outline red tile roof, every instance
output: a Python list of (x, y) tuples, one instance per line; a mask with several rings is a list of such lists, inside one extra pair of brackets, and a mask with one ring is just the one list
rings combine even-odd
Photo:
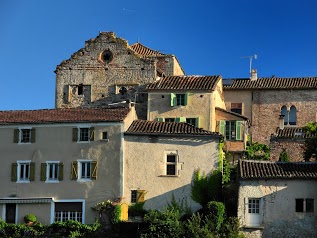
[(277, 162), (259, 161), (241, 160), (239, 163), (239, 177), (242, 179), (317, 179), (317, 162)]
[(212, 132), (198, 128), (187, 123), (177, 122), (173, 122), (169, 123), (165, 122), (150, 121), (142, 120), (135, 120), (133, 122), (125, 133), (125, 134), (129, 135), (130, 134), (135, 134), (158, 135), (166, 135), (199, 136), (215, 136), (220, 137), (222, 136), (218, 133)]
[(221, 76), (216, 75), (218, 76), (168, 76), (161, 78), (155, 82), (148, 85), (147, 88), (149, 90), (167, 90), (171, 91), (178, 90), (211, 90), (211, 91), (215, 90), (217, 84), (221, 78)]
[(91, 109), (87, 108), (82, 109), (76, 108), (72, 108), (70, 109), (55, 109), (33, 110), (27, 110), (5, 111), (0, 111), (0, 125), (15, 124), (24, 124), (59, 123), (86, 122), (119, 122), (124, 120), (128, 113), (129, 113), (130, 109), (126, 108), (98, 108)]
[(313, 77), (291, 78), (284, 78), (273, 77), (269, 78), (258, 78), (257, 80), (243, 79), (236, 79), (229, 85), (224, 85), (224, 89), (255, 89), (253, 90), (260, 89), (317, 89), (317, 77)]
[(145, 46), (140, 43), (136, 43), (130, 46), (134, 51), (140, 55), (145, 56), (163, 56), (167, 54), (164, 54), (158, 51), (153, 50)]

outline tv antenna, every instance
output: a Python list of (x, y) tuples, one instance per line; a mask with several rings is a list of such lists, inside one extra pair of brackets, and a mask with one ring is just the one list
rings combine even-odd
[(255, 53), (254, 55), (241, 57), (242, 58), (249, 58), (250, 60), (250, 71), (249, 72), (251, 77), (252, 65), (252, 59), (257, 59), (257, 55)]

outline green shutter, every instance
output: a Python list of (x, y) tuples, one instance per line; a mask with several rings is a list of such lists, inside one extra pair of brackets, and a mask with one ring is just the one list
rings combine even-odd
[(241, 128), (242, 130), (242, 123), (244, 122), (240, 121), (236, 121), (236, 140), (242, 140), (242, 135), (241, 130), (242, 132)]
[(36, 134), (35, 133), (35, 129), (34, 128), (30, 130), (31, 134), (31, 137), (30, 142), (33, 143), (35, 142)]
[(63, 180), (63, 169), (64, 163), (59, 163), (58, 166), (58, 180), (61, 181)]
[(30, 176), (29, 180), (32, 181), (36, 180), (35, 179), (35, 162), (31, 162), (30, 165)]
[(16, 182), (17, 180), (17, 170), (18, 164), (16, 163), (12, 163), (11, 170), (11, 180), (12, 182)]
[(186, 106), (188, 103), (188, 99), (189, 93), (186, 93), (185, 96), (184, 106)]
[(78, 163), (77, 161), (73, 161), (72, 164), (71, 176), (71, 180), (76, 180), (78, 177)]
[(175, 119), (175, 122), (186, 122), (186, 117), (179, 117)]
[(197, 117), (195, 123), (195, 125), (198, 129), (199, 127), (199, 117)]
[(78, 128), (73, 128), (73, 142), (77, 142), (78, 140)]
[(222, 120), (221, 119), (219, 126), (219, 133), (225, 136), (225, 131), (226, 121)]
[(96, 128), (92, 127), (90, 129), (90, 141), (94, 141), (94, 129)]
[(157, 121), (160, 122), (164, 122), (166, 120), (163, 118), (157, 118)]
[(177, 102), (176, 98), (176, 94), (172, 93), (171, 94), (171, 106), (176, 106)]
[(19, 143), (19, 129), (14, 129), (14, 143)]
[(92, 171), (91, 178), (92, 180), (96, 180), (97, 178), (97, 161), (92, 161), (91, 163), (91, 167)]
[(45, 163), (41, 163), (41, 169), (40, 180), (42, 181), (46, 181), (46, 176), (47, 164)]

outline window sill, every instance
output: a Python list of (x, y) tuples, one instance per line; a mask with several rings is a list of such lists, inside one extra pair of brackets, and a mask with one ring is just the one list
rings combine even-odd
[(161, 175), (158, 177), (181, 177), (178, 175)]
[(102, 139), (99, 141), (105, 142), (109, 142), (109, 139)]
[(90, 141), (77, 141), (77, 143), (85, 143), (83, 144), (87, 143), (90, 143)]
[(57, 180), (46, 180), (45, 183), (59, 183), (61, 181)]
[(18, 144), (20, 145), (31, 144), (33, 143), (29, 142), (19, 142)]
[(30, 183), (30, 181), (28, 180), (20, 180), (16, 181), (16, 183)]
[(77, 182), (82, 183), (90, 182), (94, 180), (90, 179), (78, 179)]

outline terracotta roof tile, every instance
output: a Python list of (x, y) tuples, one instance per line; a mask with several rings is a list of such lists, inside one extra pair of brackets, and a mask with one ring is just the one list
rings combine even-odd
[(313, 137), (313, 135), (311, 134), (306, 134), (301, 127), (284, 127), (284, 129), (280, 129), (279, 126), (276, 130), (276, 134), (274, 136), (275, 138), (284, 139), (304, 139)]
[(125, 133), (126, 134), (135, 134), (158, 135), (175, 135), (202, 136), (216, 136), (220, 137), (221, 135), (218, 133), (212, 132), (198, 128), (187, 123), (183, 123), (173, 122), (169, 123), (165, 122), (150, 121), (142, 120), (135, 120), (133, 122)]
[(313, 77), (291, 78), (284, 78), (273, 77), (269, 78), (258, 78), (257, 80), (243, 79), (234, 79), (230, 85), (224, 85), (224, 89), (279, 89), (317, 89), (317, 77)]
[(215, 90), (217, 84), (221, 78), (221, 76), (216, 75), (218, 76), (168, 76), (161, 78), (155, 82), (148, 85), (147, 88), (149, 90), (171, 90), (169, 91), (178, 90), (211, 90)]
[(134, 51), (140, 55), (145, 56), (163, 56), (167, 54), (164, 54), (158, 51), (153, 50), (145, 46), (140, 43), (136, 43), (130, 46)]
[(261, 161), (241, 160), (239, 163), (239, 177), (242, 179), (317, 179), (317, 162), (277, 162)]
[(13, 124), (27, 124), (50, 123), (59, 123), (82, 122), (119, 122), (124, 120), (128, 113), (129, 113), (130, 109), (126, 108), (110, 108), (96, 109), (98, 108), (90, 109), (86, 108), (84, 109), (74, 108), (76, 109), (55, 109), (33, 110), (26, 110), (4, 111), (0, 111), (0, 125)]

